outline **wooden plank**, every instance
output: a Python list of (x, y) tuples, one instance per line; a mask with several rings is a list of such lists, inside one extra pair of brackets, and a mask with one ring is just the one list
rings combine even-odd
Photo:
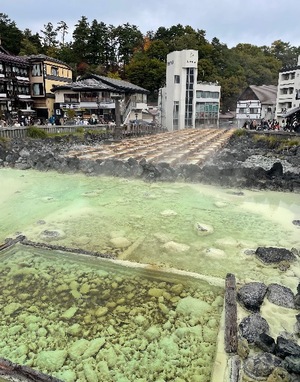
[(237, 338), (237, 313), (236, 290), (236, 280), (234, 274), (227, 274), (225, 282), (225, 331), (224, 335), (225, 349), (226, 352), (232, 354), (232, 353), (236, 354), (237, 352), (238, 341)]

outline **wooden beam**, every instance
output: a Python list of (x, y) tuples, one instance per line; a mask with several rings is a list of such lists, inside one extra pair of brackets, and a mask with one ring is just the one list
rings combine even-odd
[(232, 354), (232, 353), (236, 354), (237, 352), (238, 341), (237, 338), (237, 314), (236, 291), (236, 280), (234, 274), (227, 274), (225, 282), (225, 329), (224, 333), (225, 337), (224, 339), (225, 345), (225, 351)]

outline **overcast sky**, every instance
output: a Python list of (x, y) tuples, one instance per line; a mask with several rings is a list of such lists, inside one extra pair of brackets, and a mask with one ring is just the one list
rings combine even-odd
[(56, 27), (58, 21), (65, 21), (69, 28), (68, 40), (70, 39), (75, 25), (82, 16), (86, 16), (89, 22), (95, 19), (108, 25), (118, 26), (127, 23), (137, 26), (142, 33), (149, 31), (155, 31), (162, 26), (168, 28), (174, 25), (180, 24), (184, 26), (189, 25), (195, 29), (202, 29), (206, 31), (206, 37), (209, 42), (215, 37), (230, 47), (235, 46), (239, 43), (248, 43), (259, 46), (265, 45), (269, 46), (276, 40), (287, 42), (296, 47), (300, 47), (300, 0), (147, 0), (47, 0), (0, 0), (0, 13), (7, 14), (10, 19), (16, 22), (17, 27), (22, 30), (28, 28), (34, 33), (44, 29), (44, 25), (50, 22)]

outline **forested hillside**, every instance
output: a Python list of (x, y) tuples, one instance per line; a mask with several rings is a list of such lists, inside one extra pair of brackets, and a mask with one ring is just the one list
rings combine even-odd
[[(222, 110), (235, 110), (236, 100), (240, 93), (249, 85), (277, 84), (278, 72), (282, 67), (296, 65), (300, 49), (280, 40), (274, 41), (271, 46), (258, 46), (242, 43), (230, 48), (216, 36), (209, 42), (206, 37), (206, 31), (179, 24), (168, 28), (161, 26), (155, 31), (150, 31), (143, 35), (137, 26), (128, 23), (118, 26), (108, 25), (95, 19), (90, 21), (84, 16), (73, 26), (68, 26), (63, 20), (54, 25), (49, 21), (39, 33), (33, 33), (29, 28), (22, 31), (6, 14), (0, 13), (0, 35), (3, 47), (12, 54), (19, 55), (45, 54), (68, 63), (74, 70), (74, 77), (90, 72), (107, 76), (124, 79), (147, 89), (151, 92), (150, 99), (154, 101), (157, 97), (158, 89), (163, 86), (165, 81), (166, 59), (167, 54), (175, 50), (190, 49), (198, 50), (199, 54), (198, 73), (198, 81), (218, 82), (222, 88)], [(69, 29), (73, 31), (70, 36)]]

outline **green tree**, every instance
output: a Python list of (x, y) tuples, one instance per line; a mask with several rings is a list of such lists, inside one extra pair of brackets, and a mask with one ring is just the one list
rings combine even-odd
[(68, 33), (68, 31), (69, 27), (67, 25), (65, 21), (60, 21), (59, 23), (58, 21), (57, 28), (56, 27), (55, 31), (61, 34), (61, 46), (63, 47), (65, 44), (65, 38)]
[(73, 48), (77, 63), (85, 62), (88, 55), (88, 45), (90, 33), (90, 26), (86, 16), (82, 16), (81, 18), (75, 26), (75, 28), (73, 32)]
[(33, 35), (30, 29), (25, 29), (23, 33), (23, 38), (21, 42), (20, 56), (21, 55), (33, 55), (41, 53), (43, 53), (42, 45), (40, 36), (37, 33)]
[(23, 36), (22, 32), (18, 27), (17, 29), (16, 23), (10, 19), (9, 19), (8, 15), (4, 14), (5, 13), (0, 13), (0, 32), (1, 44), (9, 53), (17, 55), (19, 54), (21, 47), (21, 43)]
[(56, 30), (51, 22), (46, 23), (48, 24), (44, 24), (44, 30), (41, 30), (41, 32), (44, 36), (42, 38), (43, 44), (44, 50), (45, 48), (46, 53), (50, 55), (48, 51), (50, 47), (51, 48), (55, 48), (58, 46), (58, 42), (57, 37), (58, 34)]
[(115, 28), (113, 33), (116, 41), (115, 48), (116, 46), (116, 52), (117, 62), (121, 64), (124, 68), (127, 63), (129, 63), (135, 51), (142, 49), (144, 41), (143, 35), (142, 34), (135, 25), (131, 25), (128, 23), (122, 25)]
[(130, 63), (126, 67), (127, 79), (131, 82), (146, 89), (150, 91), (151, 94), (149, 98), (153, 100), (156, 96), (157, 90), (165, 84), (166, 64), (156, 58), (149, 59), (145, 53), (139, 52), (134, 55), (134, 56)]

